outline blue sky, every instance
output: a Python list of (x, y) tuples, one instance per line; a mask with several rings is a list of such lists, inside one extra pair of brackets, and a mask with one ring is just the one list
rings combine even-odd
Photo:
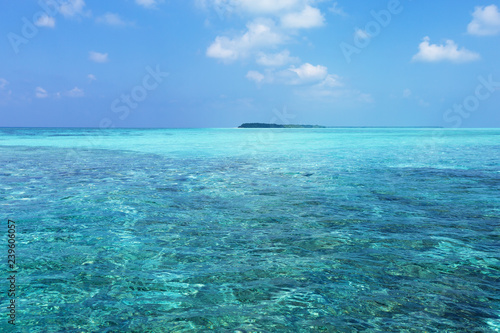
[(317, 124), (335, 126), (403, 126), (500, 127), (500, 1), (453, 1), (393, 0), (387, 1), (269, 0), (41, 0), (34, 1), (3, 1), (0, 23), (0, 126), (135, 127), (234, 127), (244, 122), (263, 122)]

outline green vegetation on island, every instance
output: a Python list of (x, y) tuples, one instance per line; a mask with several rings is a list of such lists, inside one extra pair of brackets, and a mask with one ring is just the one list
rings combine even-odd
[(324, 126), (314, 125), (290, 125), (292, 124), (286, 125), (278, 124), (258, 123), (245, 123), (241, 125), (237, 128), (325, 128)]

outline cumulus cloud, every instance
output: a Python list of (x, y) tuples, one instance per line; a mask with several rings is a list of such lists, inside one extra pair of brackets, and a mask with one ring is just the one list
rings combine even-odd
[[(227, 12), (231, 13), (234, 12), (251, 15), (265, 16), (274, 16), (278, 18), (289, 14), (293, 14), (290, 18), (306, 19), (317, 18), (317, 13), (320, 13), (318, 9), (311, 7), (311, 3), (316, 2), (312, 0), (229, 0), (196, 0), (198, 6), (205, 9), (211, 7), (220, 13)], [(335, 3), (333, 8), (336, 8)]]
[(275, 0), (271, 1), (267, 0), (231, 0), (227, 3), (234, 7), (239, 7), (244, 10), (252, 13), (263, 14), (278, 14), (284, 11), (288, 11), (296, 9), (302, 5), (307, 1), (301, 0)]
[(257, 83), (261, 83), (264, 80), (265, 76), (259, 72), (257, 71), (249, 71), (246, 76), (248, 79)]
[(296, 29), (297, 28), (310, 28), (322, 26), (324, 23), (324, 18), (319, 9), (307, 5), (303, 10), (299, 12), (289, 13), (285, 15), (281, 18), (281, 23), (283, 27)]
[(474, 35), (484, 36), (489, 35), (495, 35), (500, 33), (500, 13), (496, 5), (493, 4), (485, 7), (483, 6), (475, 7), (475, 10), (472, 15), (473, 19), (469, 24), (467, 28), (468, 33)]
[(74, 88), (66, 93), (67, 96), (70, 97), (74, 98), (83, 97), (84, 95), (84, 91), (81, 89), (77, 87), (74, 87)]
[(309, 63), (306, 63), (297, 68), (292, 67), (288, 70), (295, 73), (299, 77), (289, 82), (291, 84), (300, 84), (310, 82), (319, 81), (324, 79), (328, 76), (328, 71), (327, 67), (319, 65), (314, 66)]
[(320, 10), (311, 5), (317, 1), (315, 0), (196, 0), (198, 6), (205, 9), (212, 8), (221, 16), (225, 13), (236, 13), (254, 18), (247, 25), (247, 29), (238, 35), (223, 34), (216, 37), (206, 50), (206, 56), (222, 60), (227, 63), (240, 59), (255, 57), (255, 61), (260, 65), (268, 67), (277, 67), (300, 61), (299, 59), (291, 56), (287, 50), (277, 53), (269, 53), (269, 49), (274, 49), (278, 46), (296, 40), (298, 30), (317, 27), (324, 25), (325, 19)]
[(89, 59), (97, 63), (104, 63), (108, 61), (108, 53), (102, 53), (91, 51), (89, 53)]
[[(281, 27), (277, 27), (272, 19), (267, 19), (259, 18), (247, 24), (247, 30), (239, 35), (233, 37), (221, 36), (217, 36), (212, 44), (207, 48), (206, 55), (209, 57), (220, 59), (228, 62), (247, 57), (250, 55), (256, 55), (258, 63), (268, 67), (275, 63), (279, 66), (296, 60), (286, 53), (277, 54), (273, 56), (264, 54), (263, 50), (267, 48), (272, 48), (284, 43), (290, 39), (289, 34), (283, 28), (289, 29), (308, 28), (323, 25), (324, 18), (318, 9), (307, 6), (301, 11), (289, 13), (283, 16), (281, 20)], [(291, 4), (290, 0), (289, 1), (275, 3), (266, 1), (261, 3), (257, 2), (261, 9), (282, 8), (286, 3)]]
[(230, 61), (245, 57), (256, 50), (256, 49), (270, 47), (280, 44), (284, 41), (284, 36), (275, 31), (272, 21), (267, 21), (262, 20), (252, 22), (247, 25), (247, 31), (243, 34), (234, 38), (230, 38), (223, 36), (218, 36), (212, 44), (208, 48), (206, 52), (207, 56), (227, 61)]
[(66, 18), (73, 17), (78, 15), (83, 14), (83, 10), (85, 6), (85, 1), (83, 0), (69, 0), (62, 3), (59, 8), (59, 12)]
[[(325, 95), (336, 94), (342, 85), (338, 76), (328, 73), (328, 68), (321, 65), (315, 65), (305, 62), (298, 66), (289, 64), (301, 63), (299, 58), (293, 57), (287, 49), (275, 51), (278, 46), (296, 41), (299, 30), (323, 26), (325, 22), (325, 18), (321, 11), (312, 5), (318, 1), (309, 0), (197, 0), (198, 5), (204, 8), (213, 7), (220, 17), (222, 13), (236, 13), (255, 18), (247, 24), (247, 29), (236, 35), (218, 35), (206, 50), (206, 55), (223, 61), (227, 63), (237, 60), (252, 57), (258, 65), (266, 67), (262, 70), (251, 70), (247, 72), (246, 78), (260, 86), (264, 84), (275, 84), (295, 86), (301, 91), (314, 91), (314, 94)], [(335, 2), (332, 11), (337, 15), (346, 15)]]
[(48, 97), (48, 94), (46, 90), (41, 87), (36, 87), (35, 92), (35, 96), (38, 98), (44, 98)]
[(47, 15), (48, 14), (43, 14), (34, 22), (36, 26), (43, 27), (55, 28), (55, 20), (54, 18)]
[(206, 55), (213, 58), (217, 58), (225, 60), (233, 60), (237, 59), (240, 55), (239, 53), (237, 41), (231, 40), (226, 37), (217, 36), (215, 40), (208, 48), (206, 52)]
[(329, 84), (333, 87), (333, 82), (334, 76), (329, 75), (327, 67), (319, 65), (315, 66), (308, 63), (304, 63), (299, 67), (291, 66), (286, 69), (277, 71), (273, 69), (266, 69), (264, 74), (256, 71), (248, 71), (246, 78), (257, 83), (271, 83), (291, 85), (314, 84), (319, 82), (326, 81), (325, 84)]
[(291, 57), (289, 50), (284, 50), (278, 53), (269, 54), (262, 52), (258, 52), (256, 62), (261, 65), (265, 66), (278, 67), (283, 66), (287, 64), (300, 61), (295, 57)]
[(112, 13), (107, 13), (95, 19), (97, 23), (105, 24), (110, 26), (121, 27), (128, 25), (129, 23), (123, 20), (118, 14)]
[(205, 9), (212, 8), (218, 15), (221, 18), (228, 14), (237, 13), (241, 15), (260, 16), (268, 16), (266, 17), (274, 16), (278, 18), (286, 14), (293, 12), (299, 12), (305, 8), (310, 3), (314, 2), (316, 0), (234, 0), (196, 0), (198, 7)]
[[(253, 17), (253, 21), (248, 22), (246, 30), (236, 35), (225, 34), (217, 36), (206, 50), (206, 56), (229, 62), (250, 57), (254, 57), (256, 64), (265, 67), (260, 70), (249, 70), (245, 77), (259, 86), (267, 84), (286, 85), (291, 86), (294, 92), (307, 98), (346, 99), (366, 103), (373, 102), (372, 97), (357, 90), (344, 87), (340, 77), (329, 72), (327, 67), (320, 65), (314, 65), (308, 62), (302, 62), (297, 58), (292, 56), (288, 50), (276, 51), (277, 47), (298, 40), (300, 30), (323, 26), (325, 22), (325, 17), (321, 11), (313, 5), (321, 1), (310, 0), (197, 0), (197, 4), (203, 9), (212, 8), (221, 17), (225, 14), (237, 13), (243, 17)], [(330, 11), (336, 15), (346, 16), (345, 12), (335, 2)], [(365, 31), (364, 38), (369, 38)], [(289, 65), (296, 63), (302, 65)]]
[(426, 36), (419, 46), (419, 52), (413, 56), (412, 60), (415, 61), (429, 62), (450, 61), (457, 63), (460, 63), (474, 61), (480, 59), (480, 55), (478, 53), (468, 50), (464, 48), (459, 49), (455, 42), (451, 40), (447, 40), (444, 45), (429, 44), (430, 38)]
[(342, 84), (339, 76), (334, 74), (328, 74), (325, 79), (318, 84), (317, 85), (318, 87), (325, 88), (332, 88), (344, 86)]
[(246, 76), (250, 81), (254, 81), (259, 86), (263, 84), (276, 84), (291, 85), (297, 87), (294, 91), (294, 93), (307, 99), (325, 99), (329, 100), (334, 99), (341, 99), (364, 103), (372, 103), (373, 99), (371, 95), (363, 93), (358, 90), (345, 87), (341, 79), (338, 75), (328, 73), (327, 67), (319, 65), (314, 66), (308, 63), (304, 63), (299, 67), (290, 66), (287, 70), (276, 70), (268, 67), (264, 72), (253, 71), (249, 71)]

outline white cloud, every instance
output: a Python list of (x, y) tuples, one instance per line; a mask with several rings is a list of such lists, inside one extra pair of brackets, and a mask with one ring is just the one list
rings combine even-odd
[(226, 34), (217, 36), (206, 51), (206, 56), (222, 60), (226, 63), (255, 56), (255, 61), (262, 66), (277, 67), (291, 63), (298, 62), (299, 58), (291, 57), (288, 51), (284, 51), (269, 55), (269, 49), (274, 49), (278, 46), (297, 39), (297, 29), (318, 27), (324, 24), (325, 18), (319, 9), (311, 6), (319, 0), (196, 0), (197, 7), (204, 9), (211, 8), (218, 14), (221, 20), (227, 14), (236, 13), (244, 17), (254, 18), (247, 23), (247, 29), (239, 34), (235, 35)]
[(128, 25), (128, 23), (123, 20), (118, 14), (111, 13), (107, 13), (97, 18), (96, 17), (96, 22), (99, 23), (117, 27), (124, 26)]
[[(196, 0), (198, 7), (205, 9), (212, 7), (221, 19), (227, 13), (231, 13), (236, 12), (240, 14), (254, 16), (263, 16), (281, 18), (285, 28), (309, 28), (323, 25), (324, 18), (319, 9), (311, 6), (310, 4), (318, 1), (313, 0)], [(339, 13), (343, 13), (341, 9), (336, 8), (336, 4), (334, 4), (333, 11)]]
[(297, 12), (303, 10), (309, 3), (316, 2), (313, 0), (196, 0), (197, 6), (204, 9), (211, 7), (216, 11), (220, 19), (225, 15), (223, 14), (236, 12), (240, 14), (255, 15), (261, 15), (281, 17), (283, 15), (292, 12)]
[(242, 35), (231, 39), (224, 36), (217, 36), (215, 40), (208, 48), (206, 52), (207, 56), (227, 61), (235, 60), (246, 57), (256, 49), (270, 47), (280, 44), (284, 41), (284, 36), (274, 30), (274, 27), (271, 21), (258, 20), (248, 24), (247, 26), (248, 30)]
[(238, 43), (229, 39), (226, 37), (217, 36), (215, 40), (209, 47), (206, 52), (207, 56), (214, 58), (217, 58), (227, 60), (233, 60), (237, 59), (240, 55), (238, 53)]
[(79, 97), (83, 97), (84, 95), (84, 91), (81, 89), (77, 87), (74, 87), (74, 88), (66, 93), (67, 96), (75, 98)]
[(305, 63), (298, 68), (292, 67), (288, 70), (297, 74), (298, 78), (294, 78), (293, 80), (288, 83), (293, 84), (299, 84), (311, 82), (318, 81), (325, 79), (328, 75), (328, 71), (327, 67), (319, 65), (315, 66), (308, 63)]
[(348, 16), (343, 9), (338, 6), (338, 2), (334, 2), (332, 6), (332, 7), (329, 8), (329, 11), (337, 15), (342, 16)]
[(6, 89), (5, 88), (9, 83), (6, 79), (0, 78), (0, 90)]
[(85, 6), (85, 1), (83, 0), (69, 0), (62, 3), (59, 8), (59, 12), (65, 17), (73, 17), (80, 14), (83, 14), (83, 10)]
[(249, 71), (245, 77), (254, 82), (259, 86), (262, 84), (280, 84), (297, 86), (298, 88), (294, 90), (294, 93), (306, 99), (346, 100), (356, 103), (372, 103), (374, 98), (369, 94), (363, 93), (358, 90), (345, 87), (340, 77), (335, 74), (329, 74), (327, 68), (320, 65), (314, 66), (306, 62), (298, 68), (292, 67), (279, 71), (267, 68), (264, 73), (256, 71)]
[(141, 6), (147, 8), (155, 8), (158, 2), (157, 0), (135, 0), (136, 4), (140, 5)]
[(303, 0), (253, 0), (231, 0), (230, 3), (234, 6), (238, 6), (245, 10), (249, 12), (264, 14), (278, 14), (283, 12), (292, 10), (296, 9), (306, 2)]
[(102, 53), (91, 51), (89, 53), (89, 59), (97, 63), (104, 63), (108, 61), (108, 54), (106, 53)]
[(480, 54), (470, 51), (464, 48), (459, 49), (455, 42), (451, 40), (446, 41), (445, 45), (429, 44), (430, 38), (426, 36), (419, 46), (419, 52), (413, 56), (412, 60), (415, 61), (429, 62), (450, 61), (458, 63), (473, 61), (480, 59)]
[(403, 97), (405, 98), (409, 98), (412, 94), (411, 90), (409, 89), (405, 89), (403, 92)]
[(44, 98), (48, 97), (48, 94), (46, 90), (41, 87), (36, 87), (35, 92), (35, 96), (38, 98)]
[(259, 72), (255, 71), (249, 71), (246, 76), (249, 80), (255, 81), (256, 83), (260, 83), (264, 80), (265, 76)]
[(55, 28), (55, 20), (54, 18), (47, 15), (48, 14), (43, 14), (34, 22), (36, 26), (43, 27)]
[(96, 80), (98, 79), (94, 76), (96, 75), (90, 74), (88, 75), (87, 76), (87, 77), (91, 82)]
[(320, 65), (314, 66), (308, 63), (305, 63), (299, 67), (291, 66), (290, 68), (278, 71), (271, 69), (266, 69), (265, 74), (255, 71), (248, 71), (246, 78), (257, 83), (271, 83), (291, 85), (315, 84), (320, 82), (325, 86), (333, 87), (339, 85), (338, 78), (337, 76), (328, 74), (328, 69), (325, 67)]
[(263, 52), (259, 52), (257, 56), (256, 62), (261, 65), (266, 66), (279, 67), (291, 63), (300, 61), (295, 57), (291, 57), (289, 50), (283, 50), (282, 52), (271, 54), (267, 54)]
[(493, 4), (485, 7), (483, 6), (475, 7), (475, 10), (472, 15), (474, 19), (468, 24), (467, 30), (469, 34), (482, 36), (489, 35), (495, 35), (500, 33), (500, 13), (496, 5)]
[(325, 88), (332, 88), (339, 87), (343, 86), (338, 75), (332, 74), (328, 74), (324, 80), (317, 85), (318, 87)]
[(303, 10), (299, 12), (289, 13), (284, 15), (281, 19), (281, 23), (283, 27), (288, 28), (310, 28), (322, 26), (324, 23), (324, 18), (319, 9), (307, 5)]

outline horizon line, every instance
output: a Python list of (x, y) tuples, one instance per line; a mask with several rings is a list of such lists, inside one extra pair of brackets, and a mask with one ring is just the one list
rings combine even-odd
[[(0, 129), (93, 129), (106, 130), (129, 129), (239, 129), (243, 130), (256, 129), (316, 129), (341, 128), (422, 128), (445, 129), (500, 129), (500, 127), (455, 127), (433, 126), (390, 126), (385, 125), (375, 126), (333, 126), (317, 125), (322, 127), (316, 128), (238, 128), (238, 126), (232, 127), (123, 127), (103, 128), (97, 127), (75, 126), (0, 126)], [(284, 124), (277, 124), (280, 125), (286, 125)]]

